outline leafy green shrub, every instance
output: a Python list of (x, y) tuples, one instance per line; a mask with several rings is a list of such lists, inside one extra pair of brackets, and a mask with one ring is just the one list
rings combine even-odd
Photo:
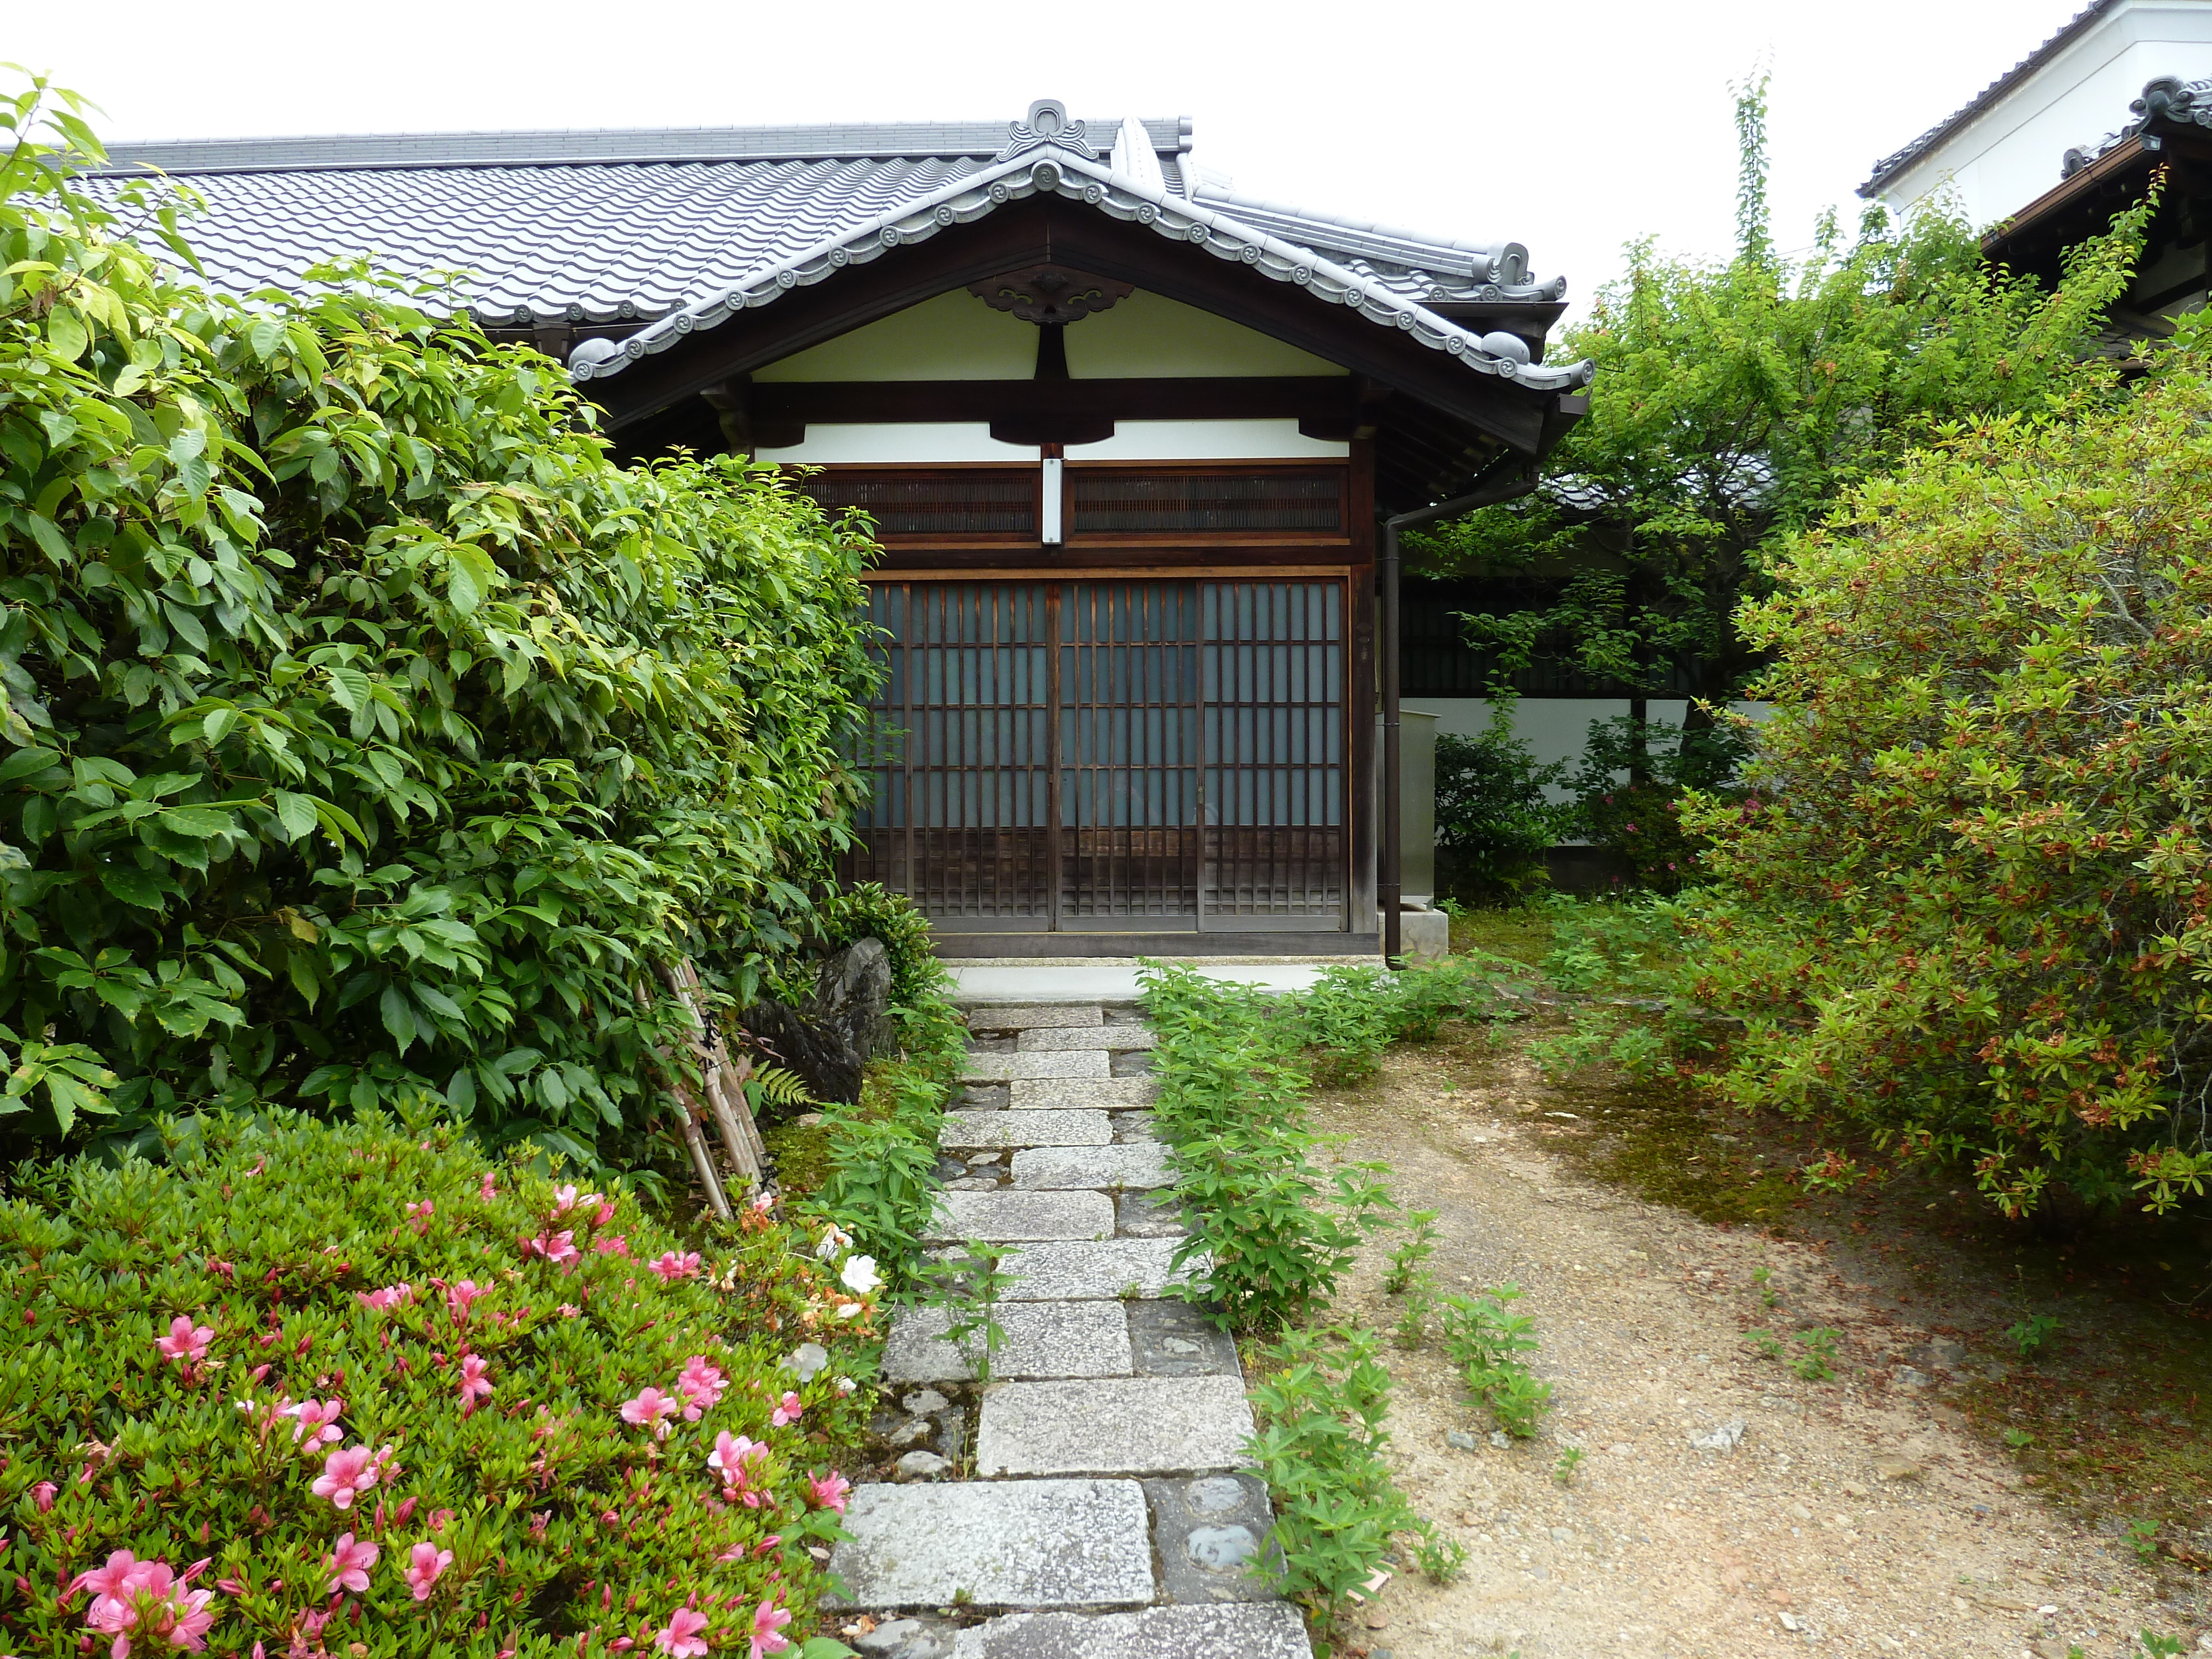
[(1493, 693), (1488, 726), (1474, 737), (1438, 732), (1435, 755), (1435, 834), (1455, 896), (1477, 902), (1497, 902), (1521, 896), (1547, 881), (1546, 854), (1571, 830), (1575, 811), (1572, 803), (1552, 801), (1547, 792), (1565, 776), (1566, 763), (1539, 764), (1529, 744), (1513, 735), (1512, 718), (1516, 699)]
[(1552, 1386), (1529, 1374), (1523, 1356), (1539, 1348), (1532, 1316), (1510, 1312), (1508, 1305), (1524, 1293), (1516, 1284), (1508, 1283), (1492, 1287), (1475, 1297), (1455, 1293), (1443, 1297), (1437, 1307), (1445, 1349), (1462, 1370), (1470, 1389), (1483, 1399), (1501, 1429), (1515, 1438), (1532, 1437), (1550, 1401)]
[(1258, 1565), (1277, 1589), (1323, 1615), (1367, 1584), (1382, 1565), (1396, 1532), (1426, 1532), (1391, 1480), (1382, 1454), (1388, 1444), (1389, 1373), (1379, 1360), (1379, 1339), (1371, 1332), (1334, 1329), (1317, 1333), (1287, 1331), (1275, 1346), (1255, 1355), (1249, 1395), (1258, 1431), (1243, 1449), (1269, 1486), (1276, 1519)]
[(1745, 734), (1732, 724), (1675, 727), (1664, 722), (1620, 718), (1591, 722), (1575, 781), (1574, 825), (1589, 843), (1613, 851), (1625, 862), (1629, 886), (1648, 892), (1673, 894), (1702, 878), (1704, 840), (1684, 828), (1678, 813), (1682, 799), (1692, 790), (1715, 798), (1727, 793), (1750, 747)]
[(1960, 432), (1852, 495), (1831, 528), (1794, 541), (1778, 571), (1784, 592), (1744, 613), (1747, 635), (1775, 660), (1755, 692), (1771, 702), (1741, 802), (1706, 798), (1685, 819), (1711, 841), (1715, 881), (1693, 904), (1695, 995), (1744, 1026), (1717, 1087), (1736, 1104), (1851, 1118), (1905, 1158), (1969, 1164), (1987, 1199), (2012, 1216), (2033, 1211), (2056, 1184), (2089, 1204), (2172, 1210), (2212, 1177), (2212, 934), (2204, 902), (2212, 866), (2203, 826), (2212, 756), (2212, 577), (2203, 529), (2212, 507), (2212, 353), (2188, 334), (2159, 373), (2111, 408), (2047, 420), (2004, 419)]
[(799, 1648), (826, 1580), (812, 1551), (836, 1536), (845, 1483), (832, 1466), (861, 1434), (867, 1398), (842, 1376), (874, 1315), (866, 1262), (824, 1261), (758, 1206), (696, 1250), (615, 1186), (587, 1194), (488, 1159), (459, 1127), (421, 1115), (398, 1123), (373, 1109), (341, 1125), (282, 1112), (164, 1121), (168, 1164), (76, 1158), (18, 1169), (0, 1212), (0, 1504), (11, 1516), (8, 1582), (0, 1584), (0, 1650), (27, 1654), (173, 1647), (406, 1655), (603, 1655), (691, 1638), (721, 1650)]
[[(0, 106), (17, 143), (0, 161), (0, 720), (10, 750), (0, 763), (0, 1040), (15, 1077), (0, 1104), (19, 1146), (102, 1134), (150, 1150), (156, 1113), (270, 1101), (355, 1110), (428, 1103), (496, 1143), (521, 1139), (576, 1159), (641, 1157), (665, 1079), (654, 1057), (684, 1029), (652, 969), (689, 956), (719, 994), (744, 1000), (805, 934), (859, 784), (839, 759), (869, 681), (858, 579), (869, 544), (758, 470), (720, 458), (620, 469), (557, 364), (429, 312), (434, 296), (341, 270), (318, 298), (264, 293), (249, 307), (193, 287), (115, 234), (114, 216), (68, 184), (71, 159), (39, 138), (39, 90)], [(78, 161), (97, 147), (71, 125)]]

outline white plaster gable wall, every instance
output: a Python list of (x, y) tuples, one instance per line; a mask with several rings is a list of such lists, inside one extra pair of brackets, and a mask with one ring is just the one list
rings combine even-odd
[(1881, 198), (1893, 209), (1905, 210), (1948, 185), (1971, 222), (1982, 228), (2015, 213), (2060, 182), (2061, 161), (2068, 148), (2093, 145), (2130, 119), (2129, 106), (2148, 80), (2163, 74), (2193, 79), (2212, 76), (2212, 0), (2124, 0), (1973, 121), (1899, 172), (1881, 190)]
[[(1030, 379), (1035, 371), (1039, 330), (960, 289), (948, 292), (754, 372), (756, 382)], [(1230, 378), (1340, 375), (1348, 370), (1221, 316), (1140, 291), (1100, 313), (1071, 325), (1064, 335), (1071, 378)]]

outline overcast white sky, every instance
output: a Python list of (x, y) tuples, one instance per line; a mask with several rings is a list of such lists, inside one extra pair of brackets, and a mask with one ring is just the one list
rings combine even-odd
[(1649, 234), (1682, 253), (1725, 252), (1732, 234), (1734, 155), (1729, 84), (1763, 63), (1772, 71), (1775, 230), (1784, 246), (1803, 243), (1822, 204), (1856, 210), (1852, 193), (1874, 161), (1946, 115), (2053, 32), (2083, 0), (1545, 0), (1483, 5), (1343, 0), (1265, 7), (1210, 0), (1034, 5), (654, 0), (653, 3), (384, 0), (341, 5), (303, 0), (115, 0), (94, 9), (18, 0), (0, 21), (0, 58), (50, 73), (100, 103), (111, 138), (505, 128), (741, 125), (799, 121), (1018, 118), (1035, 97), (1061, 97), (1078, 116), (1191, 115), (1200, 162), (1234, 177), (1240, 191), (1443, 234), (1524, 241), (1540, 273), (1565, 270), (1578, 299), (1617, 270), (1623, 242)]

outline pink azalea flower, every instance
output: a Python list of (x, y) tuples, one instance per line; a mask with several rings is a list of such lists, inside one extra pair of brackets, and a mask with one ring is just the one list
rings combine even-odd
[(572, 1319), (580, 1316), (582, 1310), (576, 1305), (564, 1303), (558, 1305), (556, 1311), (563, 1319)]
[(578, 1205), (578, 1188), (573, 1184), (567, 1184), (556, 1189), (555, 1195), (555, 1206), (552, 1214), (556, 1219), (565, 1215)]
[(825, 1477), (809, 1477), (809, 1497), (815, 1506), (829, 1509), (842, 1514), (845, 1511), (851, 1483), (834, 1468)]
[(323, 1446), (336, 1443), (343, 1437), (340, 1430), (335, 1425), (343, 1411), (343, 1401), (335, 1396), (326, 1402), (311, 1399), (283, 1407), (280, 1414), (295, 1419), (292, 1437), (296, 1443), (303, 1440), (302, 1455), (316, 1454)]
[(416, 1203), (409, 1204), (405, 1209), (405, 1214), (419, 1235), (427, 1235), (434, 1207), (432, 1200), (426, 1199)]
[(488, 1172), (483, 1176), (479, 1192), (479, 1196), (481, 1200), (489, 1202), (496, 1196), (496, 1191), (494, 1174)]
[(447, 1303), (453, 1324), (467, 1323), (473, 1302), (490, 1294), (494, 1287), (489, 1285), (480, 1286), (472, 1279), (464, 1279), (447, 1287)]
[(80, 1573), (70, 1583), (64, 1594), (64, 1600), (73, 1597), (80, 1590), (89, 1588), (94, 1591), (95, 1602), (121, 1598), (134, 1573), (141, 1567), (131, 1551), (121, 1550), (111, 1553), (103, 1567)]
[(796, 1392), (787, 1391), (783, 1395), (781, 1403), (771, 1413), (772, 1426), (781, 1427), (799, 1420), (803, 1416), (804, 1406)]
[(580, 1255), (573, 1242), (573, 1231), (565, 1230), (555, 1235), (550, 1229), (535, 1237), (525, 1241), (522, 1247), (524, 1255), (542, 1257), (557, 1266), (577, 1260)]
[(325, 1559), (325, 1568), (332, 1574), (325, 1587), (325, 1594), (336, 1595), (343, 1589), (364, 1595), (369, 1587), (367, 1569), (374, 1565), (381, 1553), (376, 1545), (364, 1540), (358, 1543), (351, 1532), (339, 1535), (332, 1553)]
[(211, 1590), (187, 1591), (184, 1586), (209, 1564), (203, 1559), (179, 1578), (165, 1562), (137, 1562), (127, 1551), (112, 1553), (106, 1567), (81, 1576), (70, 1586), (70, 1594), (84, 1586), (95, 1589), (95, 1598), (87, 1614), (87, 1627), (112, 1637), (112, 1659), (127, 1659), (134, 1640), (144, 1640), (157, 1648), (197, 1652), (205, 1650), (204, 1636), (215, 1616), (207, 1605), (215, 1598)]
[(628, 1259), (631, 1256), (625, 1236), (619, 1235), (605, 1235), (594, 1241), (593, 1249), (596, 1253), (608, 1255), (617, 1255)]
[(311, 1489), (315, 1496), (326, 1498), (340, 1510), (350, 1508), (356, 1496), (374, 1486), (378, 1474), (374, 1456), (365, 1445), (331, 1452), (325, 1461), (324, 1471), (313, 1482)]
[(594, 1225), (603, 1227), (612, 1222), (616, 1218), (617, 1210), (615, 1204), (603, 1198), (599, 1201), (593, 1222)]
[(701, 1355), (690, 1356), (677, 1384), (678, 1392), (688, 1401), (682, 1414), (687, 1422), (698, 1422), (705, 1412), (718, 1404), (727, 1385), (720, 1370)]
[(459, 1388), (464, 1417), (471, 1414), (479, 1399), (493, 1393), (494, 1384), (487, 1378), (485, 1362), (478, 1356), (469, 1354), (463, 1357)]
[(701, 1255), (696, 1252), (679, 1254), (672, 1251), (665, 1253), (658, 1259), (648, 1264), (649, 1269), (667, 1282), (696, 1277), (701, 1270)]
[(426, 1541), (415, 1544), (410, 1552), (410, 1564), (402, 1573), (416, 1601), (428, 1601), (437, 1581), (454, 1560), (452, 1550), (439, 1550), (434, 1544)]
[(157, 1348), (163, 1357), (182, 1366), (196, 1365), (206, 1354), (214, 1333), (210, 1327), (196, 1327), (190, 1316), (180, 1315), (173, 1318), (167, 1335), (156, 1339)]
[(357, 1301), (369, 1310), (380, 1312), (411, 1302), (414, 1293), (410, 1285), (404, 1281), (369, 1291), (356, 1293)]
[(764, 1496), (760, 1486), (765, 1483), (762, 1467), (769, 1450), (764, 1443), (720, 1431), (706, 1462), (721, 1476), (726, 1498), (742, 1501), (749, 1507), (761, 1507)]
[(668, 1625), (661, 1629), (654, 1638), (654, 1650), (672, 1656), (672, 1659), (694, 1659), (708, 1652), (707, 1642), (698, 1638), (697, 1633), (707, 1627), (708, 1621), (705, 1614), (690, 1607), (678, 1607), (672, 1614)]
[(654, 1387), (647, 1387), (636, 1396), (621, 1405), (620, 1414), (625, 1421), (638, 1425), (650, 1427), (656, 1439), (665, 1439), (671, 1426), (664, 1420), (678, 1410), (678, 1401)]
[(32, 1489), (32, 1495), (38, 1511), (41, 1513), (50, 1512), (53, 1507), (58, 1488), (54, 1481), (47, 1480), (37, 1483)]
[(781, 1652), (790, 1646), (789, 1639), (778, 1633), (792, 1620), (790, 1610), (776, 1607), (772, 1601), (764, 1601), (757, 1610), (752, 1624), (749, 1659), (763, 1659), (763, 1655)]

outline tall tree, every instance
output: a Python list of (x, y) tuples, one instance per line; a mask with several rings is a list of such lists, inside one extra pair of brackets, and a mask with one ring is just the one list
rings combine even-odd
[(1650, 238), (1630, 244), (1626, 275), (1601, 291), (1587, 320), (1567, 331), (1560, 350), (1596, 363), (1591, 410), (1557, 452), (1547, 485), (1523, 501), (1479, 511), (1413, 543), (1431, 573), (1488, 581), (1498, 603), (1465, 618), (1470, 640), (1513, 671), (1545, 659), (1630, 688), (1638, 738), (1629, 744), (1630, 770), (1641, 777), (1643, 697), (1679, 685), (1719, 702), (1737, 692), (1757, 663), (1732, 621), (1741, 604), (1771, 592), (1771, 553), (1784, 536), (1818, 522), (1845, 487), (1886, 471), (1908, 449), (1961, 418), (2097, 395), (2112, 373), (2087, 344), (2128, 284), (2150, 204), (2118, 218), (2112, 233), (2076, 250), (2056, 292), (1984, 264), (1970, 227), (1942, 204), (1918, 210), (1900, 226), (1872, 204), (1847, 245), (1832, 209), (1820, 217), (1811, 250), (1794, 259), (1775, 250), (1767, 220), (1766, 83), (1760, 77), (1738, 90), (1738, 248), (1724, 263), (1663, 257)]

